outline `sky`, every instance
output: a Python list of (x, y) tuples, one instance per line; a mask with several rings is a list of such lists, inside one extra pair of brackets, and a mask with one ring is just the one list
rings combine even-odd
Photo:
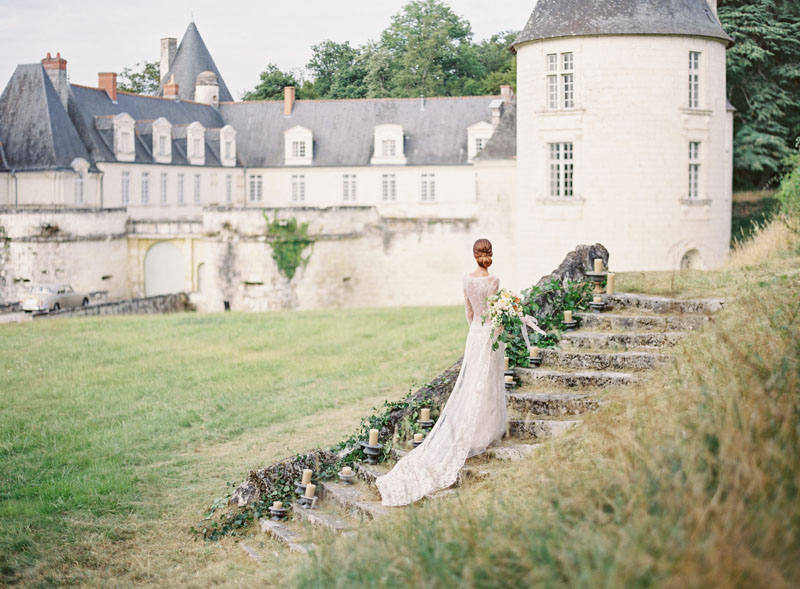
[[(97, 86), (97, 72), (121, 70), (143, 61), (159, 61), (159, 38), (176, 37), (180, 41), (192, 16), (235, 100), (257, 84), (259, 74), (270, 61), (286, 71), (303, 68), (311, 56), (311, 46), (326, 39), (359, 45), (371, 39), (376, 39), (405, 2), (392, 0), (221, 0), (137, 0), (130, 2), (115, 0), (0, 0), (0, 83), (4, 89), (17, 64), (38, 62), (49, 52), (59, 52), (66, 59), (69, 78), (72, 83)], [(524, 27), (536, 0), (448, 0), (454, 11), (471, 22), (476, 41), (504, 30), (518, 30)]]

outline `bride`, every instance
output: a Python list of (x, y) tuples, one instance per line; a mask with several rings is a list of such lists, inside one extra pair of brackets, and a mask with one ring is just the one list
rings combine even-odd
[(463, 278), (466, 313), (469, 329), (462, 365), (451, 394), (436, 423), (421, 445), (410, 452), (396, 464), (390, 472), (377, 478), (376, 485), (381, 495), (383, 506), (400, 506), (409, 504), (436, 490), (448, 487), (456, 481), (459, 471), (467, 458), (482, 453), (491, 445), (500, 440), (506, 431), (507, 423), (503, 368), (504, 345), (501, 341), (497, 351), (492, 351), (492, 322), (482, 324), (481, 315), (487, 311), (486, 297), (499, 291), (499, 279), (489, 274), (487, 270), (492, 263), (492, 245), (487, 239), (478, 239), (473, 246), (473, 253), (477, 263), (477, 269)]

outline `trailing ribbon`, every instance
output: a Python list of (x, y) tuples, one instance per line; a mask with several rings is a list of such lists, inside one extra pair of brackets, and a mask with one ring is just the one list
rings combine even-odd
[(527, 315), (521, 318), (523, 324), (521, 329), (522, 335), (526, 345), (529, 352), (530, 353), (531, 346), (529, 340), (527, 332), (528, 327), (541, 335), (546, 335), (546, 332), (539, 328), (538, 323), (535, 318)]

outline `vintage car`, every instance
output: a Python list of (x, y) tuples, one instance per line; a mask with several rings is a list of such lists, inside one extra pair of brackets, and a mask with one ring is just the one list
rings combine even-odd
[(89, 305), (89, 298), (88, 294), (75, 292), (71, 286), (66, 284), (61, 284), (57, 285), (41, 285), (33, 288), (30, 296), (23, 301), (22, 306), (23, 311), (28, 312), (40, 312), (55, 311)]

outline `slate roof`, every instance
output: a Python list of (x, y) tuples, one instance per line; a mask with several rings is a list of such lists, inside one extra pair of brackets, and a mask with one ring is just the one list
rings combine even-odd
[(511, 104), (505, 106), (500, 120), (492, 136), (476, 158), (480, 160), (503, 160), (516, 159), (517, 151), (516, 114), (516, 98), (513, 98)]
[(219, 84), (219, 101), (232, 101), (233, 97), (230, 93), (194, 22), (191, 21), (179, 45), (169, 71), (163, 80), (157, 92), (158, 96), (163, 96), (163, 85), (170, 80), (172, 76), (179, 87), (179, 99), (184, 100), (194, 100), (195, 83), (199, 74), (205, 71), (211, 71), (216, 74)]
[(705, 0), (538, 0), (529, 21), (512, 45), (512, 49), (525, 42), (551, 38), (576, 36), (634, 34), (699, 36), (720, 39), (729, 44), (733, 41), (724, 31), (719, 21)]
[[(110, 119), (126, 111), (137, 123), (136, 162), (152, 162), (153, 158), (149, 150), (151, 144), (143, 145), (141, 121), (151, 122), (161, 117), (166, 118), (173, 126), (173, 164), (185, 164), (185, 133), (183, 140), (183, 154), (174, 148), (180, 140), (174, 136), (180, 134), (175, 126), (186, 125), (198, 120), (206, 129), (221, 128), (225, 123), (217, 110), (210, 105), (118, 92), (116, 104), (108, 96), (104, 90), (82, 86), (72, 85), (69, 103), (69, 113), (77, 131), (88, 149), (92, 161), (115, 161), (113, 149), (113, 132), (109, 121), (97, 123), (100, 118)], [(206, 159), (206, 165), (220, 165), (213, 157)]]
[(50, 79), (41, 64), (18, 65), (0, 99), (0, 135), (3, 139), (3, 149), (9, 169), (67, 168), (75, 158), (90, 159), (85, 146), (75, 129)]
[(397, 124), (403, 127), (405, 139), (404, 147), (408, 165), (454, 165), (467, 163), (467, 127), (481, 121), (491, 122), (490, 102), (497, 97), (428, 98), (423, 102), (419, 99), (376, 99), (301, 101), (296, 102), (291, 116), (284, 116), (283, 101), (225, 103), (220, 105), (221, 116), (237, 130), (237, 151), (243, 164), (249, 167), (276, 167), (284, 165), (284, 132), (296, 126), (306, 127), (313, 132), (313, 166), (368, 166), (373, 153), (375, 126), (383, 124)]

